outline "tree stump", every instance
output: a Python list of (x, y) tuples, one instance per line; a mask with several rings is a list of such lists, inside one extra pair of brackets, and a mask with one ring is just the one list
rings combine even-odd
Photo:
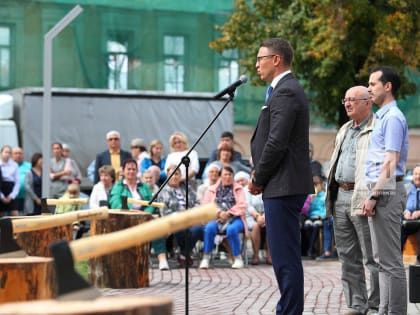
[(141, 297), (137, 296), (125, 297), (117, 296), (119, 297), (102, 297), (94, 300), (78, 301), (58, 301), (54, 300), (36, 301), (22, 303), (8, 303), (0, 306), (0, 314), (6, 315), (140, 315), (144, 314), (157, 315), (168, 315), (172, 314), (172, 299), (167, 297)]
[(55, 297), (57, 293), (56, 278), (56, 274), (54, 268), (53, 258), (47, 257), (35, 257), (29, 256), (22, 258), (0, 258), (0, 303), (46, 299), (50, 299)]
[[(94, 258), (89, 260), (88, 278), (91, 284), (99, 288), (139, 288), (149, 286), (148, 264), (149, 254), (149, 243), (148, 243), (110, 254)], [(91, 233), (102, 234), (114, 232), (138, 225), (151, 220), (152, 216), (148, 213), (136, 210), (126, 211), (115, 210), (109, 212), (109, 220), (98, 220), (90, 224), (95, 226), (91, 229)]]
[(73, 227), (71, 223), (66, 225), (60, 226), (41, 230), (26, 232), (16, 234), (16, 242), (28, 255), (33, 256), (48, 257), (52, 257), (50, 250), (50, 244), (55, 241), (62, 240), (71, 241), (73, 238)]

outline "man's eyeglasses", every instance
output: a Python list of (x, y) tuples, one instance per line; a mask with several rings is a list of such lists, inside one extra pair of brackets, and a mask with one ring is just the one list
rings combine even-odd
[(344, 105), (347, 101), (349, 102), (353, 102), (361, 100), (369, 100), (369, 98), (357, 98), (352, 97), (348, 98), (345, 98), (341, 100), (341, 103)]
[(257, 56), (256, 61), (258, 63), (260, 63), (261, 60), (265, 58), (270, 58), (276, 55), (265, 55), (263, 56)]
[(117, 138), (110, 138), (107, 140), (112, 141), (118, 141), (121, 139)]

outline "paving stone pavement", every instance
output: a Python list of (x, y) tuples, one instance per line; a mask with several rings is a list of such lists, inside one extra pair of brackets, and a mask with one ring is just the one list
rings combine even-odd
[[(214, 262), (214, 266), (207, 270), (197, 269), (197, 262), (189, 271), (188, 314), (192, 315), (263, 314), (275, 314), (275, 306), (279, 296), (272, 267), (264, 264), (256, 266), (250, 266), (240, 270), (234, 270), (226, 263)], [(305, 277), (305, 302), (303, 315), (316, 314), (330, 314), (334, 315), (343, 314), (347, 309), (343, 294), (340, 277), (341, 273), (339, 261), (303, 261)], [(174, 299), (173, 315), (186, 314), (185, 307), (185, 270), (176, 268), (175, 261), (170, 261), (171, 271), (159, 271), (155, 263), (151, 266), (149, 274), (150, 286), (146, 288), (136, 289), (103, 289), (104, 295), (131, 295), (168, 296)], [(420, 315), (420, 304), (414, 304), (408, 303), (408, 315)]]

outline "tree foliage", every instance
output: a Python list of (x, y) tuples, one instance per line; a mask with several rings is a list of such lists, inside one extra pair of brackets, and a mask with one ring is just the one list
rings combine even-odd
[(377, 65), (389, 65), (395, 67), (403, 76), (401, 95), (413, 94), (417, 87), (408, 81), (405, 70), (419, 72), (420, 52), (419, 42), (420, 36), (420, 25), (418, 0), (349, 0), (294, 0), (290, 1), (268, 0), (235, 0), (234, 10), (224, 25), (216, 27), (221, 31), (221, 36), (210, 43), (210, 47), (220, 52), (226, 49), (237, 49), (241, 56), (238, 63), (250, 73), (252, 85), (262, 84), (257, 75), (255, 67), (255, 59), (260, 43), (269, 37), (281, 37), (290, 41), (295, 51), (293, 70), (304, 85), (310, 96), (312, 106), (317, 114), (328, 123), (332, 122), (341, 125), (347, 118), (340, 101), (347, 89), (355, 85), (367, 85), (370, 68)]

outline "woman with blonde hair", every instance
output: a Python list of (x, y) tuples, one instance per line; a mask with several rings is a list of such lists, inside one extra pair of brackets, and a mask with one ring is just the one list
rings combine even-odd
[(166, 159), (163, 155), (163, 143), (159, 140), (156, 139), (151, 141), (149, 148), (149, 157), (143, 158), (141, 165), (141, 173), (143, 173), (147, 170), (152, 166), (157, 166), (160, 170), (160, 176), (156, 184), (159, 186), (164, 182), (166, 178), (166, 174), (165, 169)]
[[(165, 169), (172, 165), (178, 165), (189, 150), (189, 145), (188, 140), (185, 134), (179, 131), (175, 131), (170, 137), (169, 141), (171, 152), (167, 157)], [(190, 162), (189, 167), (188, 174), (188, 178), (194, 180), (196, 175), (199, 171), (199, 161), (197, 152), (194, 150), (192, 150), (189, 155)], [(180, 169), (181, 173), (181, 179), (183, 182), (186, 178), (186, 172), (185, 165), (181, 165), (179, 169)]]

